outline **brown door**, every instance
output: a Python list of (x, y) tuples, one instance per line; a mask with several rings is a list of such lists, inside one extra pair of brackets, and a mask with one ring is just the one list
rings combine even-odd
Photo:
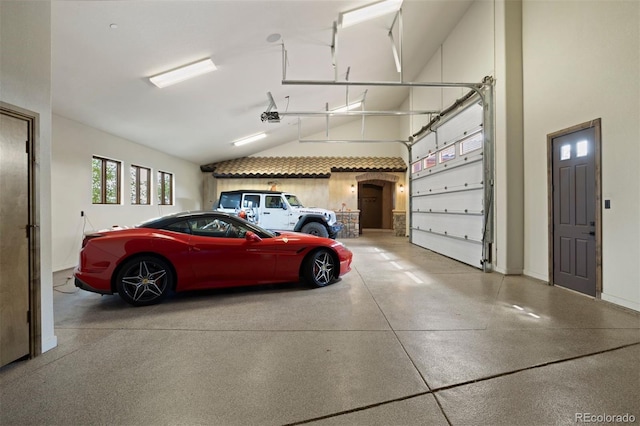
[(0, 218), (0, 291), (0, 366), (30, 354), (29, 297), (29, 243), (26, 226), (29, 222), (29, 176), (27, 146), (29, 125), (27, 121), (6, 115), (0, 113)]
[(596, 155), (595, 128), (591, 127), (552, 138), (553, 222), (553, 283), (596, 297), (596, 170), (595, 163)]
[(381, 186), (370, 184), (360, 184), (358, 191), (358, 207), (361, 213), (360, 224), (361, 228), (373, 228), (377, 229), (382, 228), (383, 189)]

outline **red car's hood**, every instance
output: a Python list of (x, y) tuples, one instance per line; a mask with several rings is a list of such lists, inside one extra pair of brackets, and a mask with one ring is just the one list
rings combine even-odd
[(277, 231), (278, 236), (275, 238), (287, 238), (288, 240), (295, 241), (305, 242), (310, 241), (317, 243), (319, 238), (320, 239), (332, 241), (330, 239), (304, 233), (299, 232), (287, 231)]
[(291, 242), (295, 242), (303, 244), (307, 243), (317, 245), (322, 241), (327, 247), (344, 246), (344, 244), (338, 241), (328, 238), (321, 237), (304, 233), (289, 231), (278, 231), (278, 235), (276, 238), (282, 239), (286, 239)]

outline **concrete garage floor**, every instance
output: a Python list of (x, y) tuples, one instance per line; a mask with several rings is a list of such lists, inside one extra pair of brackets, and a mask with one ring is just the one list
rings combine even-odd
[(489, 274), (421, 249), (387, 232), (366, 231), (362, 238), (345, 242), (355, 253), (353, 269), (343, 280), (326, 288), (309, 290), (299, 284), (175, 295), (163, 304), (145, 308), (132, 308), (115, 296), (101, 296), (77, 290), (66, 281), (69, 271), (55, 274), (54, 309), (58, 347), (30, 361), (15, 363), (0, 369), (0, 425), (29, 424), (83, 425), (94, 424), (148, 425), (273, 425), (296, 424), (333, 425), (555, 425), (598, 420), (597, 416), (632, 415), (640, 423), (640, 315), (532, 279)]

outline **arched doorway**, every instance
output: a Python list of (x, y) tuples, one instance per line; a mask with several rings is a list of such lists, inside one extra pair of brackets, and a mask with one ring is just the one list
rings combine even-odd
[(386, 173), (378, 172), (369, 172), (355, 177), (358, 183), (358, 208), (360, 211), (360, 229), (393, 229), (393, 211), (396, 202), (395, 197), (395, 192), (396, 186), (399, 180), (398, 176)]

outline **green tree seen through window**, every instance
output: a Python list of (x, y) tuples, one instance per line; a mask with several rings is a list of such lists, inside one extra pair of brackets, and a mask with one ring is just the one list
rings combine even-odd
[(161, 171), (158, 171), (157, 176), (157, 187), (158, 205), (173, 205), (173, 174)]
[(131, 204), (148, 205), (150, 204), (150, 190), (149, 192), (150, 176), (151, 171), (149, 168), (133, 165), (130, 168), (131, 194)]
[(120, 204), (120, 176), (121, 164), (119, 161), (111, 160), (99, 157), (92, 157), (92, 204)]

